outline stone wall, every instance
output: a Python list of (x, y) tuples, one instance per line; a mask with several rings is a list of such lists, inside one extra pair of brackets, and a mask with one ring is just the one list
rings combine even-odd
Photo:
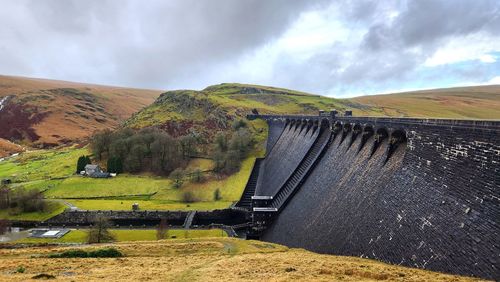
[[(109, 219), (113, 225), (117, 225), (122, 227), (131, 226), (154, 226), (158, 225), (161, 219), (166, 219), (169, 225), (176, 226), (183, 226), (189, 211), (108, 211), (86, 211), (82, 210), (74, 211), (66, 210), (66, 211), (42, 223), (36, 222), (15, 222), (15, 226), (32, 227), (40, 225), (63, 226), (88, 226), (93, 224), (97, 216), (103, 216)], [(244, 212), (228, 209), (223, 210), (203, 211), (197, 211), (193, 220), (193, 225), (206, 226), (215, 224), (226, 225), (237, 225), (247, 222), (246, 215)]]
[[(358, 256), (376, 259), (391, 263), (453, 273), (476, 276), (499, 280), (500, 228), (500, 123), (488, 121), (453, 121), (449, 120), (350, 118), (332, 120), (332, 128), (341, 127), (323, 158), (298, 192), (262, 236), (265, 240), (324, 253)], [(402, 131), (406, 137), (394, 146), (394, 138), (399, 137)], [(371, 129), (373, 134), (362, 135)]]
[(114, 225), (125, 226), (133, 225), (134, 226), (153, 226), (158, 224), (161, 219), (166, 219), (170, 225), (177, 226), (182, 226), (188, 213), (187, 211), (81, 211), (83, 210), (75, 211), (70, 211), (68, 210), (50, 219), (43, 223), (48, 225), (59, 226), (65, 225), (68, 226), (87, 226), (93, 224), (97, 216), (103, 216), (109, 219)]

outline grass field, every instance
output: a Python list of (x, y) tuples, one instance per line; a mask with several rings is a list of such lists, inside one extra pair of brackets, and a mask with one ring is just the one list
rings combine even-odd
[(13, 182), (28, 182), (38, 180), (47, 180), (57, 178), (67, 177), (73, 174), (76, 169), (76, 161), (81, 155), (88, 154), (88, 152), (86, 148), (79, 149), (74, 147), (67, 147), (62, 149), (40, 150), (26, 152), (17, 157), (12, 158), (8, 160), (0, 162), (0, 178), (11, 178)]
[(153, 194), (163, 189), (171, 189), (171, 184), (170, 180), (164, 178), (148, 176), (136, 176), (124, 174), (110, 179), (98, 179), (78, 176), (74, 176), (63, 180), (45, 193), (48, 198), (75, 198), (98, 197), (114, 197), (121, 196), (144, 195), (148, 195)]
[(138, 203), (141, 210), (204, 210), (223, 209), (228, 207), (234, 202), (230, 201), (212, 201), (202, 202), (186, 203), (175, 201), (149, 200), (143, 200), (139, 199), (131, 200), (86, 200), (77, 199), (73, 200), (67, 200), (67, 201), (83, 210), (131, 210), (134, 203)]
[[(58, 149), (30, 151), (4, 161), (0, 162), (0, 178), (10, 178), (15, 182), (10, 186), (14, 188), (22, 186), (28, 189), (36, 189), (43, 192), (48, 199), (55, 201), (50, 203), (50, 207), (47, 212), (13, 215), (6, 211), (0, 211), (0, 218), (6, 218), (14, 220), (45, 220), (63, 211), (65, 207), (56, 201), (60, 199), (70, 203), (81, 209), (90, 210), (130, 210), (133, 203), (139, 203), (141, 210), (209, 210), (226, 208), (239, 199), (249, 177), (256, 155), (262, 155), (263, 151), (255, 150), (251, 156), (243, 161), (240, 171), (228, 177), (219, 178), (210, 172), (204, 172), (206, 181), (199, 183), (192, 183), (187, 178), (182, 187), (178, 189), (173, 187), (170, 179), (146, 174), (142, 175), (136, 175), (122, 174), (114, 178), (106, 179), (98, 179), (83, 177), (74, 174), (75, 164), (79, 156), (89, 154), (87, 148), (66, 147)], [(193, 159), (188, 165), (187, 170), (192, 171), (198, 169), (205, 171), (210, 171), (213, 167), (213, 161), (206, 159)], [(183, 194), (188, 191), (195, 195), (196, 201), (192, 203), (183, 203)], [(220, 190), (222, 199), (214, 201), (214, 193), (216, 189)], [(266, 134), (260, 133), (256, 138), (264, 139)], [(257, 127), (263, 125), (256, 123)]]
[[(59, 239), (44, 238), (25, 238), (10, 243), (31, 243), (35, 244), (44, 243), (87, 243), (87, 230), (73, 230)], [(179, 229), (170, 229), (167, 234), (167, 238), (172, 239), (190, 239), (195, 238), (218, 237), (227, 237), (227, 233), (220, 229), (201, 230)], [(114, 237), (117, 242), (130, 241), (152, 241), (157, 240), (156, 235), (156, 230), (125, 230), (113, 229), (109, 231)]]
[(48, 202), (46, 210), (43, 212), (39, 212), (21, 213), (17, 214), (17, 213), (12, 214), (13, 210), (0, 210), (0, 219), (19, 220), (39, 221), (43, 221), (48, 219), (58, 214), (63, 212), (65, 210), (66, 206), (58, 202)]
[[(11, 281), (25, 281), (41, 273), (53, 275), (56, 279), (78, 281), (105, 281), (109, 280), (130, 281), (148, 280), (157, 281), (325, 281), (377, 281), (381, 280), (392, 281), (477, 281), (477, 279), (397, 266), (362, 258), (316, 254), (302, 249), (292, 249), (279, 245), (265, 242), (227, 238), (200, 238), (198, 239), (182, 239), (142, 242), (123, 242), (102, 245), (59, 247), (39, 247), (12, 249), (0, 249), (0, 280)], [(104, 247), (114, 247), (125, 255), (121, 258), (79, 258), (61, 259), (46, 258), (47, 255), (78, 248), (87, 251)], [(22, 266), (26, 270), (22, 273), (15, 271)]]

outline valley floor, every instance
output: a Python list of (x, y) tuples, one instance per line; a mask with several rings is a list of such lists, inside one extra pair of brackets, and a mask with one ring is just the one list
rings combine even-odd
[[(380, 280), (391, 281), (473, 281), (475, 279), (391, 265), (371, 260), (358, 258), (317, 254), (300, 249), (292, 249), (279, 245), (257, 241), (248, 241), (231, 238), (206, 238), (202, 239), (180, 239), (144, 242), (123, 242), (119, 243), (87, 246), (51, 246), (10, 249), (0, 248), (0, 281), (24, 281), (40, 274), (54, 275), (56, 281), (208, 281), (288, 281), (292, 280), (311, 281), (376, 281)], [(45, 258), (51, 254), (74, 248), (92, 249), (101, 248), (113, 246), (126, 256), (119, 258)], [(21, 274), (19, 269), (23, 269)]]
[[(212, 173), (213, 163), (210, 159), (191, 159), (186, 169), (188, 171), (199, 169), (203, 171), (204, 181), (198, 183), (186, 178), (181, 188), (174, 188), (170, 179), (149, 174), (121, 174), (116, 177), (107, 179), (99, 179), (79, 176), (74, 173), (76, 162), (79, 156), (91, 154), (87, 148), (66, 147), (52, 150), (40, 150), (25, 152), (15, 157), (0, 161), (0, 179), (10, 179), (12, 188), (20, 187), (42, 191), (45, 197), (50, 201), (44, 212), (26, 213), (19, 213), (9, 210), (0, 210), (0, 219), (44, 221), (62, 212), (67, 208), (74, 207), (83, 210), (131, 210), (133, 204), (138, 203), (141, 210), (210, 210), (227, 208), (239, 199), (245, 186), (255, 160), (255, 156), (250, 156), (242, 162), (240, 171), (226, 177), (220, 177)], [(195, 199), (191, 202), (187, 202), (183, 199), (184, 193), (192, 193)], [(214, 193), (218, 189), (220, 193), (220, 199), (214, 199)]]

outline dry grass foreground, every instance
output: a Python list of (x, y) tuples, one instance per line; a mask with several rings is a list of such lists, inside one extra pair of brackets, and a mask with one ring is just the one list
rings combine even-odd
[[(292, 280), (311, 281), (376, 281), (380, 280), (391, 281), (475, 281), (472, 278), (448, 275), (440, 273), (391, 265), (367, 259), (317, 254), (300, 249), (290, 249), (283, 246), (257, 241), (247, 241), (231, 238), (208, 238), (204, 239), (185, 239), (143, 242), (130, 242), (116, 243), (112, 245), (124, 254), (124, 258), (43, 258), (49, 254), (75, 248), (94, 249), (111, 245), (100, 245), (73, 247), (50, 246), (13, 249), (0, 249), (0, 281), (24, 281), (43, 273), (55, 276), (55, 280), (68, 281), (236, 281), (288, 281)], [(16, 272), (21, 266), (25, 269), (23, 273)]]

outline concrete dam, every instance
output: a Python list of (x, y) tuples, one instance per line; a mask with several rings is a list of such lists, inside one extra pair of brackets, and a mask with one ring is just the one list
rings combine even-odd
[(249, 119), (260, 118), (267, 120), (269, 127), (266, 157), (256, 161), (242, 198), (234, 208), (248, 211), (251, 224), (246, 238), (254, 238), (323, 253), (363, 257), (406, 266), (499, 280), (500, 258), (500, 121), (490, 121), (336, 116), (335, 112), (327, 113), (321, 112), (316, 116), (286, 116), (248, 115)]

